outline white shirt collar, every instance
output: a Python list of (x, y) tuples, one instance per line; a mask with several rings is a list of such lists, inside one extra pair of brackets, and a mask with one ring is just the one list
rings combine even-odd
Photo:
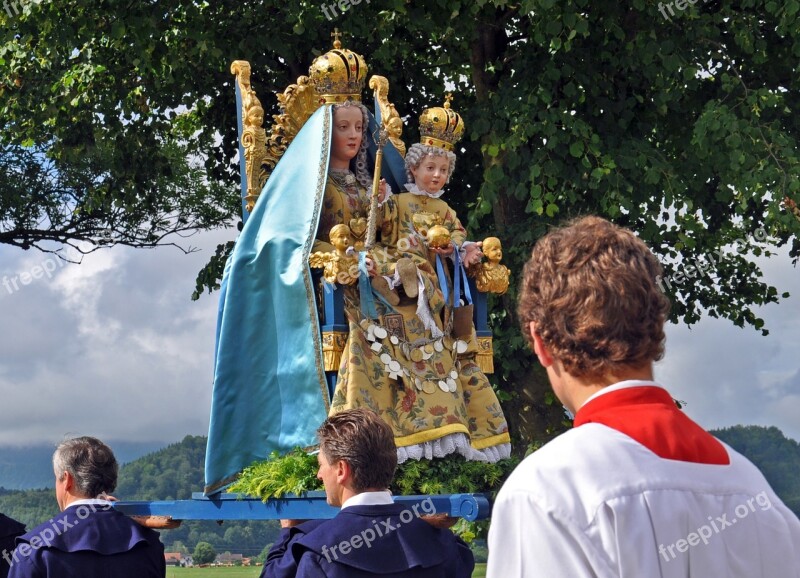
[(418, 188), (417, 183), (408, 183), (404, 185), (407, 191), (415, 195), (422, 196), (426, 196), (430, 198), (437, 199), (443, 195), (445, 191), (442, 189), (435, 193), (429, 193)]
[(341, 511), (350, 506), (371, 505), (385, 505), (393, 503), (391, 492), (387, 490), (383, 491), (371, 492), (363, 492), (351, 497), (344, 502), (341, 507)]
[(96, 498), (91, 499), (82, 499), (76, 500), (68, 504), (66, 508), (83, 505), (102, 505), (107, 509), (111, 507), (112, 501)]
[(646, 386), (657, 387), (663, 387), (654, 381), (644, 380), (625, 380), (605, 387), (596, 392), (586, 399), (581, 406), (582, 407), (592, 400), (600, 396), (611, 392), (629, 388)]

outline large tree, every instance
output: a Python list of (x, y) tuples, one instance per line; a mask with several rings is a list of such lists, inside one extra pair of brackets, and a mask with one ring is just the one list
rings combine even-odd
[[(164, 220), (206, 228), (230, 218), (238, 204), (235, 117), (230, 61), (242, 58), (251, 60), (254, 85), (269, 113), (278, 111), (271, 94), (303, 75), (314, 56), (330, 47), (330, 32), (335, 25), (346, 31), (344, 45), (365, 55), (372, 71), (389, 77), (390, 98), (407, 118), (406, 141), (417, 137), (416, 119), (423, 108), (440, 103), (446, 87), (456, 93), (452, 106), (464, 115), (468, 131), (448, 198), (468, 219), (474, 238), (491, 232), (505, 240), (508, 265), (518, 272), (534, 241), (559, 219), (594, 212), (635, 230), (661, 258), (667, 269), (662, 285), (673, 301), (673, 320), (694, 323), (704, 313), (763, 328), (751, 306), (778, 301), (778, 290), (765, 284), (752, 258), (787, 244), (793, 264), (800, 255), (800, 179), (797, 60), (800, 55), (800, 1), (744, 0), (737, 2), (673, 0), (668, 3), (571, 0), (478, 0), (335, 2), (258, 2), (153, 0), (120, 6), (104, 0), (25, 3), (20, 14), (0, 14), (0, 144), (7, 158), (27, 158), (27, 164), (0, 162), (0, 173), (17, 175), (0, 181), (0, 241), (29, 247), (41, 234), (60, 241), (70, 238), (53, 214), (88, 224), (81, 233), (95, 239), (104, 218), (124, 228), (103, 238), (124, 242), (133, 230), (158, 241), (162, 229), (148, 229)], [(561, 415), (533, 363), (513, 319), (514, 291), (496, 301), (492, 316), (498, 342), (496, 383), (506, 396), (513, 427), (527, 439), (558, 428)], [(226, 250), (223, 246), (199, 284), (214, 288)]]
[(199, 542), (196, 546), (193, 555), (193, 562), (198, 565), (209, 564), (216, 559), (216, 552), (211, 544), (207, 542)]

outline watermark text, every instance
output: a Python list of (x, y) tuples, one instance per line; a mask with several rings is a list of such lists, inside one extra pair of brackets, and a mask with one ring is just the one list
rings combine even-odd
[(687, 552), (689, 548), (701, 544), (708, 545), (711, 538), (745, 518), (751, 513), (768, 510), (772, 505), (770, 499), (766, 492), (762, 492), (735, 507), (733, 512), (735, 517), (728, 519), (728, 514), (725, 513), (717, 517), (708, 516), (709, 524), (704, 524), (686, 536), (667, 546), (659, 544), (658, 551), (667, 563), (672, 561), (681, 553)]
[[(656, 277), (655, 281), (662, 293), (672, 290), (672, 283), (680, 285), (686, 280), (706, 276), (710, 277), (712, 272), (728, 255), (722, 247), (712, 253), (708, 253), (693, 260), (689, 260), (680, 264), (672, 275)], [(740, 255), (748, 252), (749, 241), (764, 242), (767, 238), (767, 232), (762, 228), (758, 228), (746, 239), (739, 238), (734, 241), (735, 251)]]
[[(436, 513), (435, 507), (430, 497), (413, 505), (410, 509), (406, 509), (399, 513), (399, 522), (388, 516), (385, 520), (372, 520), (373, 528), (368, 527), (350, 538), (330, 547), (323, 545), (322, 552), (329, 564), (333, 560), (338, 560), (339, 555), (346, 556), (352, 551), (363, 547), (370, 548), (374, 541), (389, 534), (402, 526), (409, 523), (415, 518)], [(421, 506), (422, 513), (419, 512)]]
[[(19, 562), (20, 557), (27, 557), (42, 547), (50, 547), (56, 537), (65, 533), (87, 518), (90, 514), (99, 510), (104, 511), (111, 508), (111, 504), (98, 504), (92, 503), (80, 505), (74, 508), (74, 517), (68, 515), (57, 520), (49, 519), (49, 526), (45, 526), (36, 534), (30, 537), (29, 541), (21, 543), (11, 553), (4, 549), (1, 555), (9, 566)], [(72, 513), (71, 509), (67, 509)]]
[[(328, 4), (322, 2), (321, 9), (325, 17), (330, 21), (334, 18), (338, 17), (337, 6), (343, 15), (351, 6), (359, 5), (363, 0), (338, 0)], [(371, 0), (365, 0), (368, 5)]]
[(8, 294), (12, 294), (21, 288), (30, 284), (35, 280), (41, 279), (44, 275), (50, 280), (54, 271), (58, 268), (63, 267), (66, 261), (62, 258), (51, 257), (32, 267), (29, 271), (25, 271), (13, 276), (4, 275), (2, 279), (2, 286), (7, 290)]
[[(666, 20), (671, 20), (671, 18), (676, 16), (675, 9), (681, 12), (683, 12), (688, 6), (697, 4), (700, 0), (674, 0), (665, 3), (659, 2), (658, 6), (658, 10)], [(705, 4), (710, 0), (701, 0)], [(666, 14), (668, 10), (669, 15)]]

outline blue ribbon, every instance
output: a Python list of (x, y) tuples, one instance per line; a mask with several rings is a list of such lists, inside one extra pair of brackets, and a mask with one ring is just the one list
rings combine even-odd
[(373, 293), (366, 264), (366, 258), (367, 254), (364, 250), (359, 253), (359, 261), (358, 265), (359, 271), (359, 290), (362, 316), (371, 319), (377, 319), (378, 316), (373, 296)]
[(461, 281), (463, 277), (464, 291), (464, 295), (469, 305), (473, 304), (473, 302), (465, 269), (461, 260), (459, 251), (457, 248), (454, 252), (454, 260), (455, 264), (454, 271), (454, 303), (453, 307), (456, 308), (460, 306), (461, 288)]
[(436, 256), (436, 263), (437, 275), (439, 282), (440, 288), (443, 295), (444, 302), (448, 304), (449, 294), (449, 287), (443, 265), (441, 259), (441, 255), (437, 253)]

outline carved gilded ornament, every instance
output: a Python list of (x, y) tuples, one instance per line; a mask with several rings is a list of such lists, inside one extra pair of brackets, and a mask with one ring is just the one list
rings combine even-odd
[(386, 78), (378, 75), (374, 75), (370, 78), (369, 87), (374, 90), (375, 97), (381, 114), (381, 120), (389, 141), (402, 156), (405, 156), (406, 146), (402, 139), (402, 134), (403, 122), (398, 113), (394, 105), (388, 101), (389, 83)]
[(510, 272), (508, 268), (500, 263), (502, 256), (502, 248), (500, 240), (496, 237), (489, 237), (483, 240), (482, 249), (488, 261), (475, 264), (468, 269), (468, 275), (474, 278), (479, 291), (487, 293), (503, 294), (508, 290), (509, 284)]
[(477, 343), (478, 351), (475, 357), (476, 363), (484, 374), (489, 374), (494, 373), (493, 358), (493, 338), (491, 337), (477, 337)]
[(348, 332), (322, 332), (322, 346), (325, 371), (338, 371), (340, 366), (341, 358), (347, 340)]
[(793, 213), (796, 218), (800, 221), (800, 208), (795, 201), (788, 197), (787, 195), (784, 199), (783, 204), (786, 209), (787, 210)]
[(242, 97), (242, 115), (243, 119), (242, 142), (245, 152), (247, 192), (246, 200), (248, 212), (252, 210), (256, 200), (278, 162), (301, 128), (319, 106), (313, 88), (308, 77), (302, 76), (298, 78), (297, 83), (289, 85), (283, 92), (276, 95), (282, 112), (273, 116), (274, 122), (269, 134), (262, 128), (264, 112), (260, 102), (250, 84), (250, 64), (246, 61), (233, 61), (230, 71), (236, 75)]
[(241, 138), (241, 143), (244, 150), (247, 192), (245, 198), (247, 211), (251, 211), (266, 179), (264, 167), (266, 156), (266, 132), (263, 127), (264, 111), (260, 102), (250, 84), (250, 64), (245, 61), (234, 61), (231, 66), (231, 71), (236, 77), (239, 85), (242, 102), (242, 116), (243, 122)]
[(314, 268), (322, 269), (324, 279), (330, 283), (338, 283), (341, 285), (354, 285), (358, 280), (358, 262), (357, 258), (339, 254), (336, 252), (314, 252), (309, 257), (309, 267)]
[(344, 224), (337, 224), (330, 230), (330, 241), (335, 251), (325, 252), (314, 252), (309, 257), (309, 267), (323, 269), (323, 276), (328, 283), (338, 283), (342, 285), (354, 285), (358, 280), (358, 261), (353, 252), (347, 251), (354, 246), (354, 238), (350, 227)]

